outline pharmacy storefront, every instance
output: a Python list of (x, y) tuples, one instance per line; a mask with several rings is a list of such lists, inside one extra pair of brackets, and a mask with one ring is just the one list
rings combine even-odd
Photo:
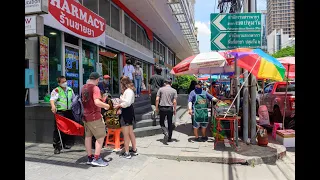
[(86, 81), (89, 77), (89, 74), (94, 71), (101, 72), (102, 70), (99, 64), (99, 52), (100, 46), (105, 47), (105, 39), (106, 21), (101, 17), (75, 1), (65, 0), (50, 0), (48, 5), (49, 13), (43, 16), (44, 20), (44, 36), (39, 37), (40, 48), (39, 69), (39, 82), (38, 86), (39, 90), (39, 100), (47, 102), (50, 93), (57, 85), (56, 78), (62, 74), (66, 76), (68, 86), (72, 88), (76, 94), (79, 93), (79, 89)]

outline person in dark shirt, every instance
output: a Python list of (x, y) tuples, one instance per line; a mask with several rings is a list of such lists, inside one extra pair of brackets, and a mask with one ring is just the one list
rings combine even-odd
[(149, 81), (149, 83), (151, 87), (151, 104), (153, 111), (153, 115), (154, 117), (157, 113), (156, 112), (156, 96), (159, 89), (164, 86), (164, 80), (165, 82), (164, 76), (163, 78), (161, 74), (162, 72), (162, 68), (158, 66), (155, 66), (155, 68), (156, 74), (152, 75), (152, 76)]
[(111, 92), (110, 85), (110, 79), (111, 79), (109, 75), (104, 75), (103, 77), (103, 81), (101, 82), (99, 82), (98, 86), (102, 94), (109, 93)]
[(191, 82), (187, 93), (190, 94), (190, 92), (194, 90), (197, 83), (195, 80), (192, 80)]

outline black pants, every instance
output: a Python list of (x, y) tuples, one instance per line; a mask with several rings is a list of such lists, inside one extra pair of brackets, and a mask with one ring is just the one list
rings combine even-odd
[[(61, 144), (59, 135), (57, 127), (56, 122), (54, 122), (53, 143), (53, 147), (56, 149), (60, 149), (61, 151)], [(74, 136), (69, 135), (65, 134), (61, 131), (60, 132), (62, 141), (64, 146), (67, 145), (71, 146), (74, 145)], [(61, 115), (69, 119), (74, 120), (74, 118), (71, 110), (66, 110), (68, 111), (57, 111), (57, 114)]]
[[(159, 107), (160, 121), (160, 125), (163, 131), (164, 134), (166, 130), (168, 133), (168, 137), (170, 140), (172, 136), (173, 126), (172, 122), (173, 114), (173, 107), (171, 106), (161, 106)], [(168, 126), (168, 130), (165, 126), (165, 123), (164, 122), (166, 117), (167, 117)]]

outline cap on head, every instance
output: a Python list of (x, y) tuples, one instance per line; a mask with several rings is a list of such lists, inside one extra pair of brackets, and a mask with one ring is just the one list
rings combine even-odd
[(104, 75), (103, 78), (106, 79), (110, 79), (110, 76), (108, 75)]
[(95, 72), (92, 72), (89, 77), (89, 79), (94, 80), (101, 78), (100, 77), (99, 73)]

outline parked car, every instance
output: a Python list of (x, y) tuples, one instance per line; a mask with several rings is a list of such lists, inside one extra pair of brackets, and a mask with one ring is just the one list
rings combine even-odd
[(264, 94), (261, 89), (258, 92), (259, 96), (259, 100), (257, 102), (258, 105), (266, 105), (270, 114), (271, 114), (271, 122), (282, 122), (283, 112), (285, 104), (283, 103), (285, 102), (287, 103), (286, 108), (285, 116), (289, 118), (294, 118), (295, 104), (295, 82), (293, 81), (289, 81), (288, 83), (288, 87), (287, 98), (285, 99), (286, 86), (286, 82), (278, 82), (270, 83), (263, 88)]

